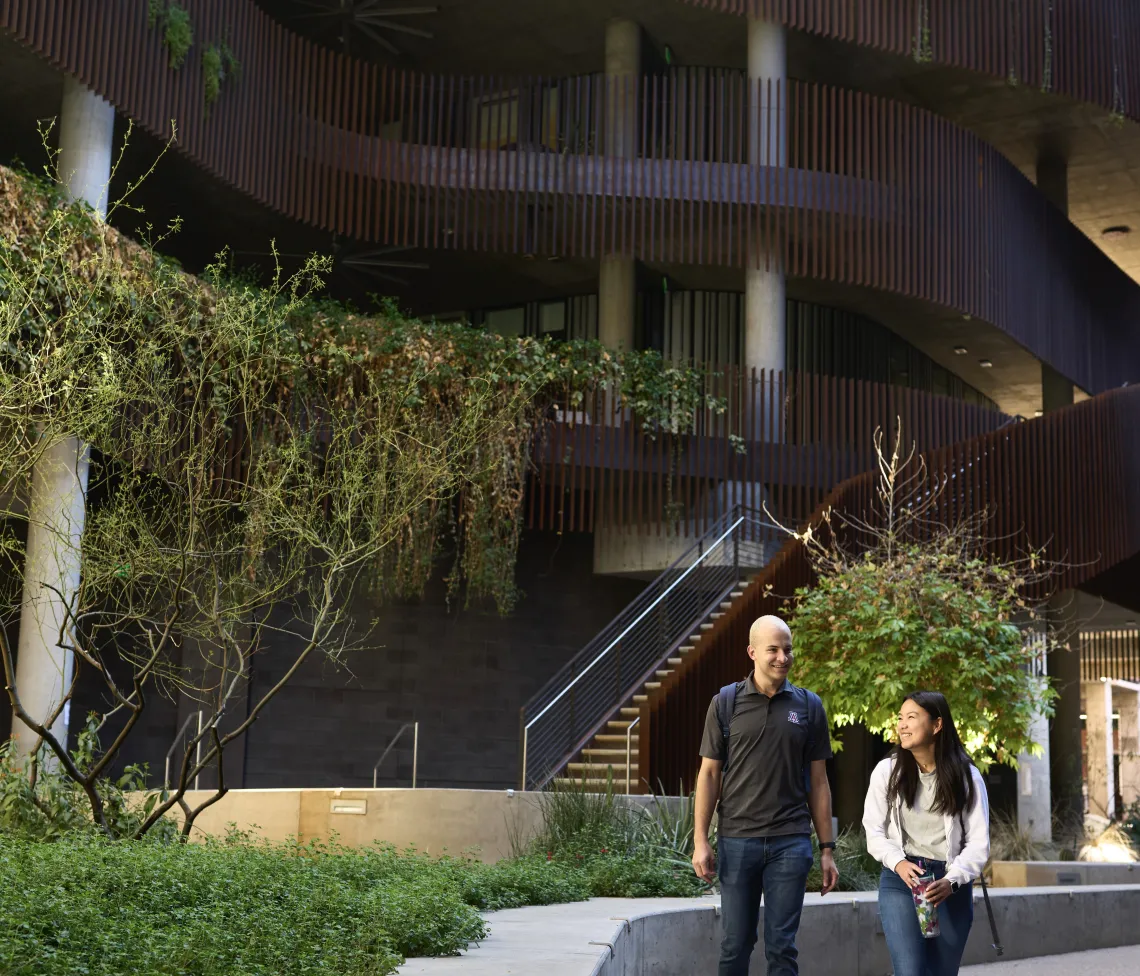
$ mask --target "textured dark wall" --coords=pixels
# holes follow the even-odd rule
[[[420,605],[377,606],[362,598],[354,609],[363,621],[379,618],[370,650],[355,652],[340,671],[319,660],[307,665],[268,707],[248,736],[245,783],[247,787],[371,786],[372,768],[388,741],[404,721],[420,721],[419,785],[473,787],[512,787],[517,777],[519,709],[529,696],[639,592],[643,583],[592,576],[592,536],[530,532],[524,536],[516,574],[526,594],[511,617],[504,619],[491,612],[446,609],[443,584],[436,581]],[[412,750],[410,734],[380,768],[380,785],[410,786]],[[270,649],[255,665],[254,698],[278,679],[292,659],[284,648]]]

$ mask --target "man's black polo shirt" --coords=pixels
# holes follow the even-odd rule
[[[757,691],[751,674],[736,696],[730,730],[731,762],[722,782],[719,834],[729,837],[757,837],[811,834],[811,820],[804,774],[805,764],[832,757],[828,726],[822,707],[816,707],[814,732],[808,733],[808,693],[787,681],[772,699]],[[724,742],[714,698],[708,709],[700,752],[701,756],[723,762],[725,758]]]

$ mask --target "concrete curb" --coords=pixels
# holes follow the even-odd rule
[[[489,915],[493,933],[486,942],[458,958],[409,960],[400,971],[403,976],[537,974],[544,976],[687,976],[715,971],[720,937],[719,898],[696,899],[596,899],[582,903],[510,910]],[[1004,961],[1088,950],[1140,944],[1140,884],[1072,887],[1039,887],[990,891],[1005,950]],[[880,976],[892,969],[877,914],[877,893],[860,892],[807,897],[798,941],[802,976]],[[980,891],[975,891],[975,919],[963,965],[993,962],[995,957]],[[751,973],[763,976],[765,966],[761,950],[756,952]]]

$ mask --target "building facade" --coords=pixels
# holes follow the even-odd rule
[[[109,188],[127,184],[173,136],[173,150],[138,192],[147,222],[185,221],[170,248],[193,271],[228,246],[238,264],[265,270],[272,239],[287,265],[314,251],[334,255],[333,294],[365,304],[370,293],[390,294],[414,314],[510,334],[593,339],[615,349],[657,348],[666,360],[712,367],[729,408],[683,444],[650,443],[602,397],[579,416],[559,415],[536,454],[519,575],[527,598],[508,622],[448,607],[441,591],[381,613],[381,649],[346,674],[306,673],[253,729],[236,777],[247,786],[364,785],[387,742],[405,720],[423,723],[419,771],[422,784],[503,787],[517,783],[524,728],[585,667],[580,652],[658,574],[737,507],[767,505],[787,522],[807,517],[825,499],[854,497],[874,426],[900,417],[918,445],[979,478],[965,504],[997,506],[1004,527],[1023,530],[1073,564],[1064,586],[1114,601],[1084,631],[1130,630],[1133,561],[1140,546],[1132,397],[1120,389],[1140,379],[1140,127],[1140,14],[1118,0],[992,3],[813,0],[446,0],[416,5],[339,0],[182,0],[194,41],[178,68],[159,14],[139,0],[10,0],[0,6],[0,75],[7,93],[2,154],[29,162],[42,158],[35,120],[62,114],[59,139],[79,138],[83,158],[109,167],[112,134],[137,126]],[[643,782],[684,780],[696,749],[695,709],[738,669],[739,624],[766,606],[754,581],[696,646],[675,634],[646,674],[625,673],[550,755],[563,763],[611,724],[618,757],[623,727]],[[1079,667],[1060,656],[1049,665],[1066,690],[1050,735],[1054,757],[1080,751],[1081,715],[1106,707],[1086,672],[1083,713]],[[189,706],[174,703],[151,718],[137,758],[159,765]],[[1126,655],[1100,684],[1116,688],[1123,731],[1136,707]],[[787,583],[800,579],[770,544],[748,570]],[[1038,780],[1006,778],[1007,801],[1050,803]],[[401,748],[380,782],[404,783],[410,756]],[[874,750],[847,753],[853,783]],[[271,654],[253,683],[275,675]]]

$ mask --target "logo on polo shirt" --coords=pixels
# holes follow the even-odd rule
[[[788,721],[795,724],[800,724],[800,718],[798,712],[793,710],[788,712]]]

